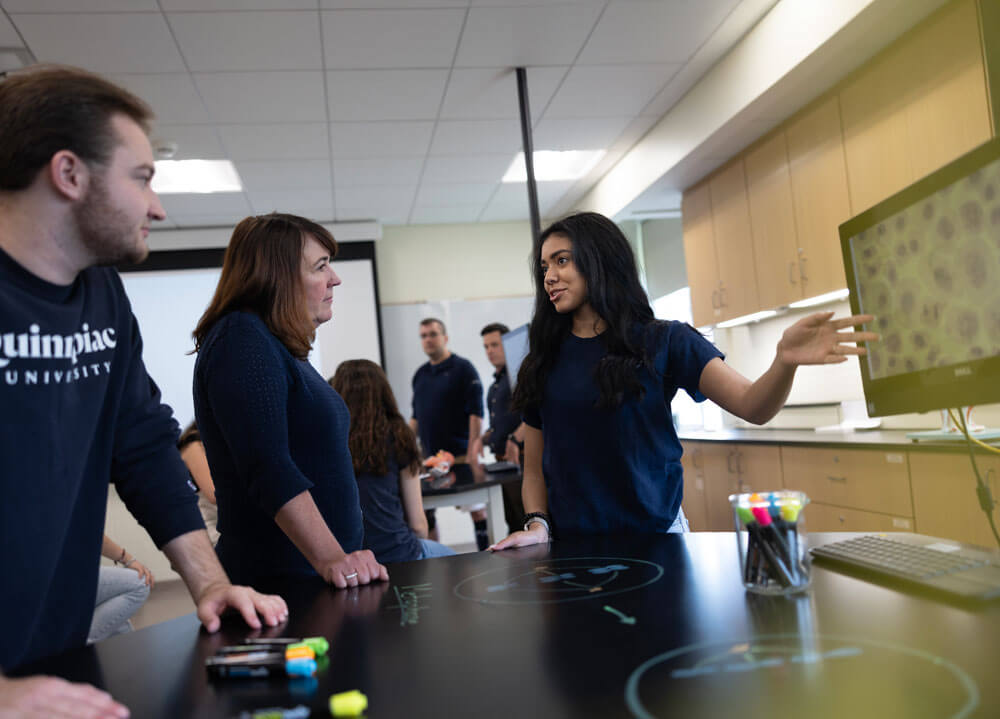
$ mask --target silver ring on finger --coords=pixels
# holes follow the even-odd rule
[[[352,573],[344,575],[344,579],[350,579],[355,578],[358,576],[358,572],[352,572]]]

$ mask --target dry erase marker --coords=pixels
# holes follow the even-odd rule
[[[326,638],[321,636],[314,637],[298,638],[281,637],[267,638],[252,638],[248,637],[245,641],[246,644],[273,645],[282,645],[305,644],[310,646],[318,657],[326,654],[329,648],[329,644]]]
[[[303,705],[299,705],[293,708],[269,708],[250,711],[243,711],[238,715],[238,719],[306,719],[310,716],[311,712],[309,708]]]

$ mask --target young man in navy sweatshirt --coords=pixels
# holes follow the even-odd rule
[[[93,614],[109,481],[186,581],[206,630],[217,631],[223,610],[236,608],[250,626],[276,625],[288,617],[284,600],[231,584],[212,550],[176,447],[177,425],[142,363],[140,333],[113,263],[145,259],[151,221],[164,219],[164,211],[149,184],[154,172],[153,153],[145,132],[152,113],[141,100],[97,76],[70,68],[48,67],[12,73],[0,81],[0,412],[5,417],[0,438],[0,611],[0,669],[7,670],[84,643]],[[6,678],[0,672],[0,716],[128,716],[128,709],[93,687],[50,677]]]

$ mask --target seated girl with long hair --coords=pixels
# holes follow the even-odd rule
[[[545,542],[554,534],[659,533],[689,531],[681,509],[682,491],[681,447],[672,421],[670,402],[679,388],[688,392],[697,402],[709,398],[729,412],[757,425],[768,421],[784,406],[798,365],[839,363],[866,351],[849,343],[877,340],[875,333],[842,331],[873,319],[865,315],[834,319],[831,312],[811,313],[785,330],[770,368],[753,383],[723,362],[722,353],[686,323],[656,320],[641,284],[630,244],[614,222],[596,213],[578,213],[555,223],[543,232],[534,247],[536,302],[529,333],[529,352],[520,367],[512,404],[523,413],[526,422],[522,495],[526,514],[525,528],[494,544],[492,550]]]
[[[450,548],[427,538],[428,527],[422,504],[419,470],[419,453],[414,434],[400,413],[386,375],[380,366],[370,360],[358,359],[342,362],[329,382],[346,403],[351,415],[349,445],[360,496],[365,532],[364,546],[372,551],[379,563],[406,561],[455,554]]]

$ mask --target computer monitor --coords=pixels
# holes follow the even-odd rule
[[[516,384],[518,371],[523,360],[528,353],[529,347],[528,329],[530,324],[524,324],[502,335],[502,340],[505,356],[506,366],[511,390],[512,392]]]
[[[852,311],[876,316],[869,328],[881,334],[881,341],[867,344],[868,353],[860,362],[868,414],[873,417],[1000,402],[1000,140],[992,140],[841,225],[839,229]]]

